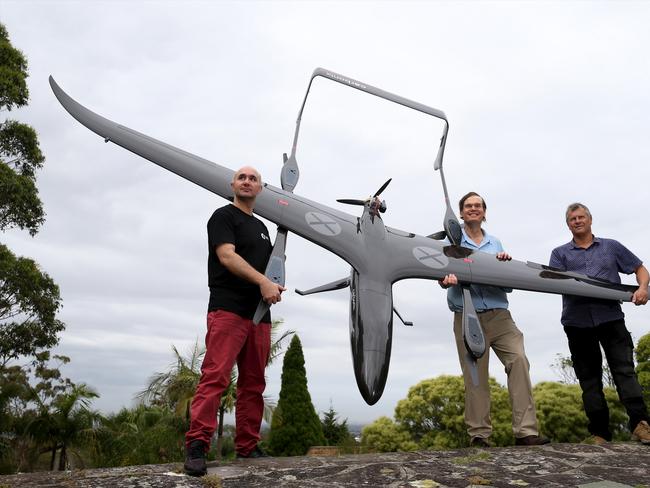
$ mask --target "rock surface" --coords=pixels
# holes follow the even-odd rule
[[[237,488],[260,487],[402,487],[429,488],[490,486],[495,487],[513,487],[650,488],[650,447],[635,443],[609,443],[601,446],[577,444],[551,444],[539,447],[518,447],[399,453],[370,454],[326,457],[263,458],[251,460],[235,460],[219,465],[210,463],[207,477],[193,478],[182,475],[182,464],[153,465],[121,468],[82,470],[58,473],[47,472],[0,476],[0,488],[17,487],[52,488],[166,488],[186,487]]]

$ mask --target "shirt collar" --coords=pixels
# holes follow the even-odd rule
[[[593,236],[593,240],[591,245],[588,247],[590,247],[595,244],[599,244],[601,243],[601,239],[595,236]],[[572,249],[584,249],[579,246],[577,246],[574,240],[575,239],[572,239],[569,244],[570,244]]]
[[[462,230],[462,235],[461,244],[466,244],[474,248],[478,249],[490,243],[490,236],[484,231],[486,230],[480,229],[483,235],[483,239],[479,246],[467,235],[464,227],[460,230]]]

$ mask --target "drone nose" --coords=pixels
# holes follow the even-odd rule
[[[392,339],[392,300],[391,285],[386,283],[383,290],[369,290],[371,283],[356,281],[366,281],[355,273],[351,284],[352,300],[350,334],[355,375],[356,381],[360,392],[366,402],[370,405],[375,404],[381,397],[386,383],[390,362]]]
[[[387,378],[389,357],[384,352],[378,351],[364,351],[362,364],[360,366],[359,370],[355,370],[358,387],[361,394],[367,404],[372,405],[376,403],[382,396],[385,386]]]

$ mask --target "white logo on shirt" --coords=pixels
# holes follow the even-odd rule
[[[261,235],[262,239],[266,240],[270,240],[268,236],[267,236],[263,233],[261,233]]]

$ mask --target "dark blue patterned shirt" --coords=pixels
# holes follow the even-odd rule
[[[549,265],[562,270],[580,273],[591,277],[603,279],[616,283],[621,283],[619,273],[632,274],[643,262],[617,240],[594,237],[592,244],[586,249],[576,246],[573,240],[568,243],[558,247],[552,251]],[[618,301],[563,295],[563,306],[561,322],[564,326],[586,327],[594,327],[604,323],[624,318],[624,314]]]

